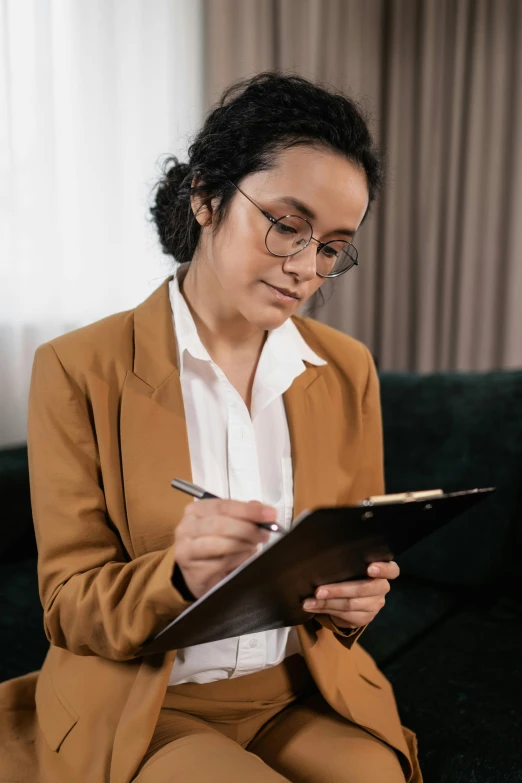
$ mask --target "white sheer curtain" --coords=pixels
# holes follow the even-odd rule
[[[145,298],[168,273],[168,258],[162,255],[147,214],[151,190],[159,171],[158,161],[165,152],[183,155],[202,115],[202,0],[0,0],[0,446],[25,441],[27,393],[34,350],[41,342],[119,310],[133,307]]]

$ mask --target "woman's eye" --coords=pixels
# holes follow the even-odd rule
[[[295,228],[287,223],[277,222],[274,227],[280,234],[287,235],[295,235],[297,232]]]
[[[321,249],[321,253],[322,253],[324,257],[330,260],[334,260],[337,256],[337,253],[336,249],[330,246],[326,246]]]

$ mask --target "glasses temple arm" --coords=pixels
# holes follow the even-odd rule
[[[272,216],[267,212],[260,207],[236,184],[230,180],[228,181],[246,198],[272,223],[277,223],[278,221]]]

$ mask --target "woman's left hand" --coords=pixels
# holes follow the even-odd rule
[[[336,626],[343,628],[354,628],[366,625],[372,621],[385,604],[385,597],[390,589],[389,581],[398,577],[400,572],[398,565],[394,561],[371,563],[368,567],[367,572],[370,578],[320,586],[316,589],[314,598],[306,599],[303,604],[304,609],[314,614],[328,614]]]

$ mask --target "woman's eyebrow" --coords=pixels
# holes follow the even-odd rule
[[[277,200],[296,209],[306,217],[311,220],[316,220],[317,218],[316,214],[308,206],[298,199],[291,196],[284,196],[277,199]],[[352,237],[355,235],[357,229],[343,228],[332,230],[331,234],[340,234]]]

